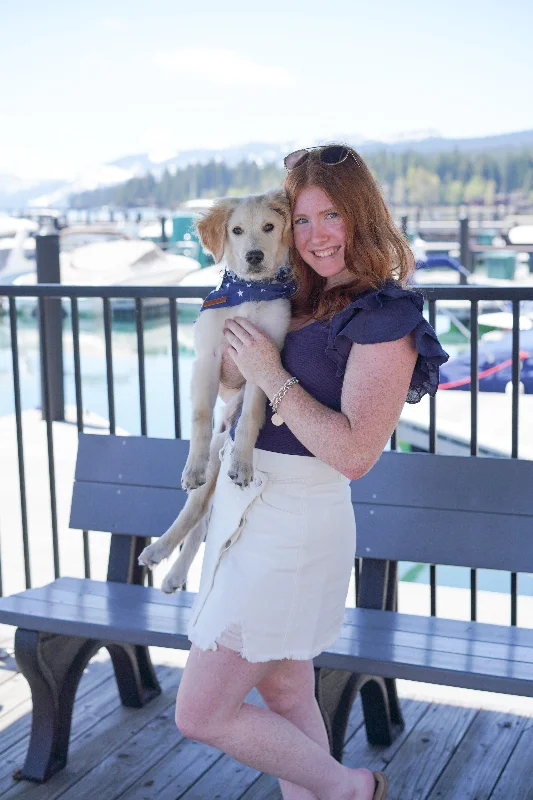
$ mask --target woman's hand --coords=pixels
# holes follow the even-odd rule
[[[279,350],[271,337],[263,332],[247,319],[242,317],[226,319],[223,332],[229,346],[227,352],[246,380],[263,388],[263,384],[283,370]]]
[[[221,349],[221,366],[220,381],[225,388],[230,391],[230,395],[239,390],[244,384],[245,380],[235,363],[228,353],[230,346],[226,339],[223,338]]]

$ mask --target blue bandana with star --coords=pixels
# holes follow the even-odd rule
[[[273,282],[266,281],[247,281],[226,268],[219,287],[209,293],[202,304],[201,311],[212,308],[236,306],[246,302],[260,302],[284,298],[290,298],[296,290],[296,283],[290,279],[290,268],[281,267],[277,273]]]

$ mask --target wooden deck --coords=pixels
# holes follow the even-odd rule
[[[7,650],[7,657],[0,658],[0,798],[8,800],[90,800],[214,800],[272,800],[281,798],[276,779],[242,765],[213,748],[182,737],[173,722],[174,698],[188,653],[157,648],[151,650],[164,693],[139,711],[121,707],[107,651],[103,649],[90,663],[81,681],[75,705],[68,766],[42,786],[12,778],[24,759],[31,719],[30,687],[18,672],[12,655],[13,629],[0,625],[0,646]],[[343,761],[346,765],[383,769],[390,779],[390,800],[525,800],[533,797],[531,778],[531,755],[533,744],[533,700],[399,681],[406,724],[404,732],[388,749],[367,746],[359,701],[352,712]],[[247,700],[261,704],[258,694],[252,691]]]

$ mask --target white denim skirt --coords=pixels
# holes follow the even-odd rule
[[[227,477],[232,441],[228,438],[220,452],[221,466],[211,506],[199,591],[192,606],[188,634],[190,641],[202,650],[216,650],[218,643],[236,650],[249,662],[259,662],[277,659],[311,660],[334,643],[340,634],[355,552],[356,534],[349,479],[317,458],[276,453],[254,449],[254,482],[243,490]]]

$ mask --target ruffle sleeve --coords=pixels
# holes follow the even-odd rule
[[[337,365],[337,377],[342,376],[353,341],[360,344],[369,344],[398,340],[413,331],[418,354],[406,400],[409,403],[417,403],[426,394],[435,395],[439,382],[439,367],[448,360],[449,356],[443,349],[434,330],[422,314],[424,302],[423,297],[419,291],[405,289],[389,280],[381,289],[368,291],[358,297],[348,306],[333,317],[330,323],[326,353]]]

